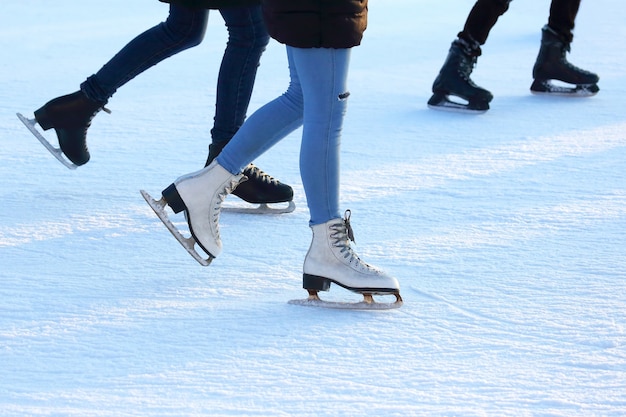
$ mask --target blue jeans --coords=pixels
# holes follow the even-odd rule
[[[245,166],[297,128],[303,126],[300,156],[300,171],[310,213],[310,225],[321,224],[341,216],[339,206],[339,160],[341,131],[346,110],[348,93],[346,87],[350,56],[350,49],[330,49],[320,48],[302,49],[287,46],[287,52],[290,75],[290,83],[286,92],[281,96],[268,103],[252,114],[217,158],[218,162],[227,170],[234,174],[240,173]]]
[[[212,133],[213,142],[222,146],[229,141],[244,121],[252,92],[261,55],[270,41],[263,20],[260,6],[253,7],[233,7],[221,9],[220,12],[226,24],[229,36],[219,72],[216,99],[216,111]],[[209,10],[201,9],[192,9],[171,4],[168,18],[163,22],[144,32],[131,41],[97,72],[81,84],[81,89],[89,98],[104,103],[123,85],[152,66],[184,50],[200,44],[204,37],[208,20]]]

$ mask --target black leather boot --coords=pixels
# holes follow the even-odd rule
[[[493,95],[487,90],[475,84],[470,77],[478,57],[482,53],[478,44],[473,45],[463,39],[458,38],[452,43],[447,58],[434,82],[432,87],[433,95],[428,102],[429,107],[454,110],[482,112],[489,109],[489,102],[493,99]],[[456,96],[466,100],[467,104],[456,103],[450,100],[448,96]]]
[[[534,81],[531,87],[531,91],[539,93],[574,94],[585,95],[596,94],[599,90],[597,84],[599,77],[598,75],[589,71],[579,68],[568,61],[566,55],[570,50],[570,42],[547,25],[542,28],[541,46],[533,70],[533,75]],[[577,86],[572,88],[555,86],[550,83],[551,80],[557,80],[569,84]]]
[[[44,130],[55,129],[60,148],[67,158],[77,166],[83,165],[89,161],[90,157],[86,142],[87,131],[93,118],[101,110],[109,111],[103,107],[106,103],[97,102],[90,99],[80,91],[56,98],[48,102],[34,113],[36,121]]]

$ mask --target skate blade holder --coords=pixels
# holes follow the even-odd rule
[[[197,262],[204,266],[208,266],[214,258],[212,255],[208,254],[208,258],[203,257],[194,249],[198,242],[192,237],[184,237],[169,218],[165,210],[167,203],[164,197],[157,201],[149,195],[150,194],[143,190],[139,190],[142,196],[168,230],[174,237]]]
[[[20,113],[16,113],[17,116],[20,120],[48,151],[60,162],[69,169],[73,170],[77,168],[78,166],[74,164],[65,157],[61,149],[54,146],[42,135],[36,127],[37,122],[36,119],[31,119],[27,118]]]
[[[384,308],[395,308],[391,306],[400,307],[403,303],[403,301],[399,293],[400,292],[380,292],[376,293],[355,291],[353,291],[362,295],[364,299],[360,302],[351,304],[358,306],[369,306],[365,308],[379,309]],[[330,301],[325,301],[320,299],[318,290],[308,289],[308,296],[307,300],[314,301],[314,302],[319,301],[330,303]],[[374,300],[374,295],[383,296],[387,296],[391,295],[395,296],[395,302],[391,303],[386,303],[378,302]],[[375,306],[380,305],[380,308]]]
[[[363,296],[363,300],[359,302],[337,301],[329,301],[321,299],[318,294],[318,290],[312,290],[308,290],[309,296],[305,299],[300,299],[290,300],[289,304],[295,305],[326,308],[350,310],[387,310],[399,308],[404,304],[399,292],[389,293],[381,293],[375,294],[368,292],[358,292]],[[394,295],[396,299],[395,302],[383,302],[375,301],[373,297],[375,295]]]

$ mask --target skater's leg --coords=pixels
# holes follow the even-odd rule
[[[232,193],[250,203],[276,203],[292,201],[293,197],[293,191],[291,187],[278,181],[251,164],[255,159],[296,129],[302,125],[302,96],[297,79],[293,79],[286,93],[263,106],[253,113],[221,151],[215,160],[230,172],[234,174],[243,172],[248,179],[237,187]]]
[[[350,241],[354,238],[350,222],[350,211],[346,212],[345,218],[341,218],[339,208],[340,138],[349,95],[347,88],[347,79],[350,57],[350,49],[329,49],[319,48],[305,49],[291,48],[304,96],[304,113],[302,143],[300,155],[300,170],[310,212],[310,223],[313,233],[313,239],[303,265],[303,287],[308,290],[312,299],[317,299],[317,292],[329,289],[332,282],[354,291],[366,295],[366,301],[373,294],[396,294],[400,304],[399,281],[365,262],[353,251]]]
[[[251,162],[289,134],[302,125],[303,111],[303,99],[302,90],[290,48],[286,48],[290,73],[290,83],[286,92],[281,96],[269,102],[254,112],[246,121],[224,148],[217,158],[217,162],[233,174],[241,172]]]
[[[575,25],[575,21],[580,5],[580,0],[554,0],[551,2],[550,13],[548,22],[548,26],[558,33],[563,36],[566,42],[571,43],[573,39],[573,30]]]
[[[475,113],[481,113],[489,110],[489,103],[493,98],[491,92],[475,84],[471,78],[471,74],[482,51],[480,46],[485,43],[491,30],[500,16],[508,10],[510,0],[478,0],[474,5],[467,18],[463,30],[457,34],[457,39],[453,41],[446,59],[432,86],[433,95],[428,102],[429,107],[436,109],[459,111]],[[451,96],[458,97],[466,101],[460,103],[453,100]]]
[[[257,110],[246,122],[224,149],[217,158],[218,163],[233,174],[239,173],[249,163],[302,124],[304,114],[304,121],[301,157],[301,171],[308,203],[310,207],[312,224],[319,224],[340,216],[338,205],[339,165],[339,143],[347,96],[346,80],[349,57],[349,50],[341,50],[317,48],[304,49],[287,47],[291,80],[289,88],[285,94]]]
[[[175,54],[199,44],[203,39],[208,19],[208,10],[202,9],[193,9],[171,4],[168,18],[163,22],[137,36],[123,48],[95,74],[91,76],[81,85],[81,89],[86,96],[95,101],[106,102],[116,91],[120,87],[142,72]]]
[[[564,95],[581,97],[595,95],[599,90],[597,83],[599,79],[597,74],[577,67],[568,61],[566,55],[570,50],[573,34],[574,23],[580,4],[580,0],[553,0],[551,4],[549,22],[542,30],[541,46],[533,70],[533,76],[534,80],[530,88],[532,92]],[[551,79],[574,85],[563,87],[552,84]]]
[[[322,48],[306,49],[292,48],[296,69],[303,87],[304,101],[304,113],[302,143],[300,154],[300,171],[310,213],[310,224],[315,225],[325,223],[332,219],[340,217],[339,202],[339,161],[341,133],[349,95],[347,87],[347,79],[350,57],[350,49],[326,49]]]
[[[86,136],[92,120],[118,88],[142,72],[166,58],[178,52],[200,43],[204,35],[208,16],[208,10],[192,10],[184,7],[171,5],[168,20],[144,32],[129,43],[95,74],[82,83],[80,91],[53,99],[35,111],[35,119],[44,130],[55,129],[60,148],[65,156],[75,165],[82,165],[89,161],[90,157],[86,142]]]
[[[338,205],[339,185],[339,146],[341,130],[347,99],[346,79],[349,60],[349,50],[316,48],[304,49],[287,47],[291,81],[289,88],[284,95],[264,106],[252,115],[218,157],[217,161],[233,174],[240,172],[245,165],[261,154],[304,122],[300,165],[303,182],[311,214],[311,224],[319,224],[340,216]]]
[[[211,257],[216,257],[221,251],[221,240],[219,234],[219,220],[221,203],[240,181],[244,167],[270,147],[296,129],[302,124],[303,103],[300,85],[294,70],[289,88],[285,94],[262,107],[250,116],[211,164],[199,171],[180,177],[162,192],[165,202],[176,212],[185,211],[189,226],[195,240]],[[290,58],[290,69],[293,68]]]
[[[471,44],[475,42],[480,45],[484,45],[492,28],[494,27],[499,17],[507,11],[511,0],[478,0],[474,5],[467,18],[463,29],[458,35],[459,38],[464,40]]]
[[[214,123],[211,133],[212,139],[211,149],[217,149],[207,162],[207,166],[239,129],[245,120],[261,56],[269,42],[269,38],[264,23],[260,6],[252,7],[232,7],[219,9],[225,23],[229,34],[218,77]]]
[[[265,26],[260,5],[251,7],[227,7],[220,10],[229,34],[218,77],[214,123],[211,133],[212,140],[205,166],[209,165],[238,130],[245,120],[261,56],[270,40]],[[293,191],[291,187],[270,176],[254,165],[250,164],[243,170],[248,180],[237,187],[233,194],[250,203],[269,203],[288,202],[293,199]]]

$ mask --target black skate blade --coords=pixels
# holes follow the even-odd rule
[[[530,88],[532,94],[539,95],[548,95],[566,97],[578,97],[576,98],[590,97],[596,95],[600,90],[597,84],[582,85],[570,86],[556,85],[550,80],[534,80],[534,81]]]
[[[433,96],[428,102],[428,107],[434,110],[470,114],[484,114],[489,108],[488,103],[479,102],[481,103],[461,103],[450,100],[449,96],[442,97],[438,100],[434,100],[437,96]]]
[[[35,125],[37,123],[35,119],[29,119],[24,116],[20,113],[15,114],[29,130],[50,153],[60,162],[69,169],[73,170],[77,168],[78,166],[74,164],[66,158],[60,148],[56,148],[48,141],[44,137],[38,130]]]
[[[196,241],[191,237],[184,237],[170,220],[165,210],[166,202],[164,198],[158,201],[154,199],[144,190],[139,190],[142,196],[168,230],[174,237],[197,262],[204,266],[208,266],[214,258],[209,254],[207,259],[203,258],[195,249]]]
[[[295,204],[293,201],[289,201],[287,206],[278,206],[272,205],[265,203],[260,204],[256,207],[249,205],[249,203],[242,202],[243,205],[224,205],[221,207],[221,211],[231,213],[254,214],[285,214],[293,212],[295,209]]]
[[[364,298],[361,302],[343,302],[327,301],[320,299],[316,290],[309,290],[309,297],[306,299],[300,299],[290,300],[288,303],[292,305],[333,309],[354,310],[387,310],[400,308],[403,304],[403,301],[399,293],[390,293],[385,295],[393,295],[397,298],[395,302],[379,302],[374,300],[372,294],[363,294]]]

